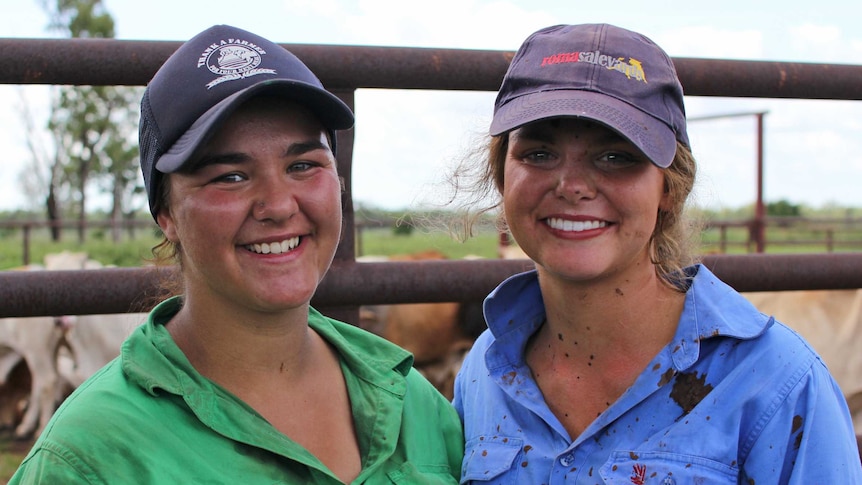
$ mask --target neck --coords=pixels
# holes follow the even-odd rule
[[[685,295],[674,290],[662,283],[651,267],[638,275],[628,274],[615,280],[580,285],[548,277],[540,272],[540,280],[547,318],[543,330],[549,336],[551,345],[577,346],[590,356],[648,354],[650,358],[672,339],[685,301]]]
[[[222,307],[207,304],[201,305],[192,298],[186,300],[183,307],[167,325],[169,333],[197,371],[208,378],[229,388],[231,382],[247,382],[259,377],[265,379],[274,375],[289,379],[291,375],[300,375],[313,349],[313,333],[307,325],[308,306],[274,314],[238,312]]]

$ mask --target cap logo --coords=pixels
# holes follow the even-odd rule
[[[213,73],[220,76],[205,85],[208,89],[227,81],[237,80],[260,74],[277,74],[274,69],[258,68],[267,52],[264,49],[253,43],[243,40],[230,38],[210,45],[198,58],[197,67],[205,66]]]
[[[624,57],[615,57],[603,54],[599,50],[587,52],[577,52],[561,53],[546,57],[542,60],[541,67],[545,67],[558,64],[584,62],[601,66],[609,70],[613,70],[625,74],[628,79],[633,79],[647,83],[646,76],[643,69],[642,63],[636,59],[629,57],[628,63],[623,62]]]

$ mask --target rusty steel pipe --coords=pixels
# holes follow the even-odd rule
[[[305,62],[330,90],[349,90],[365,88],[497,91],[514,52],[508,51],[364,46],[282,44]],[[178,41],[143,41],[108,39],[22,39],[0,38],[0,84],[115,85],[145,85],[165,59],[182,44]],[[685,58],[673,58],[674,63],[687,95],[704,96],[862,100],[862,65]]]
[[[325,277],[311,303],[319,307],[356,306],[370,304],[381,304],[480,300],[505,277],[534,267],[530,260],[443,260],[435,261],[369,263],[337,262]],[[148,298],[160,278],[166,276],[171,269],[137,268],[111,268],[94,270],[56,271],[0,271],[0,317],[120,313],[143,310],[138,305]],[[739,291],[776,291],[810,289],[849,289],[862,288],[862,254],[847,253],[843,254],[739,255],[710,255],[703,262],[722,279]]]

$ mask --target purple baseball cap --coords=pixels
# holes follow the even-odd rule
[[[663,168],[670,166],[675,155],[677,140],[689,147],[682,88],[671,59],[659,46],[643,35],[608,24],[584,24],[580,25],[558,25],[539,30],[527,38],[514,57],[504,78],[496,100],[490,135],[497,136],[531,122],[556,117],[574,117],[592,120],[607,126],[634,144],[656,165]]]
[[[294,100],[309,109],[329,132],[335,152],[335,130],[350,129],[354,123],[354,115],[345,103],[327,90],[307,66],[288,50],[253,33],[227,25],[216,25],[200,33],[185,43],[166,60],[149,83],[142,98],[139,137],[141,165],[151,212],[156,217],[159,179],[163,174],[180,170],[234,110],[251,97],[266,93]]]

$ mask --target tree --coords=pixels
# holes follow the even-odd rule
[[[88,189],[94,181],[106,181],[108,187],[104,187],[113,200],[111,214],[115,240],[119,238],[117,227],[131,193],[139,191],[137,173],[138,164],[136,139],[137,127],[137,102],[140,97],[140,89],[112,86],[64,86],[58,88],[53,100],[48,126],[57,149],[51,174],[58,174],[48,189],[47,208],[49,217],[59,217],[57,194],[63,192],[62,187],[67,186],[69,195],[65,203],[77,206],[79,241],[85,240]],[[76,38],[114,38],[114,20],[99,0],[43,0],[43,8],[48,12],[50,28]]]
[[[801,205],[795,204],[783,199],[776,202],[769,202],[766,207],[767,215],[772,216],[780,216],[797,217],[801,215]]]

